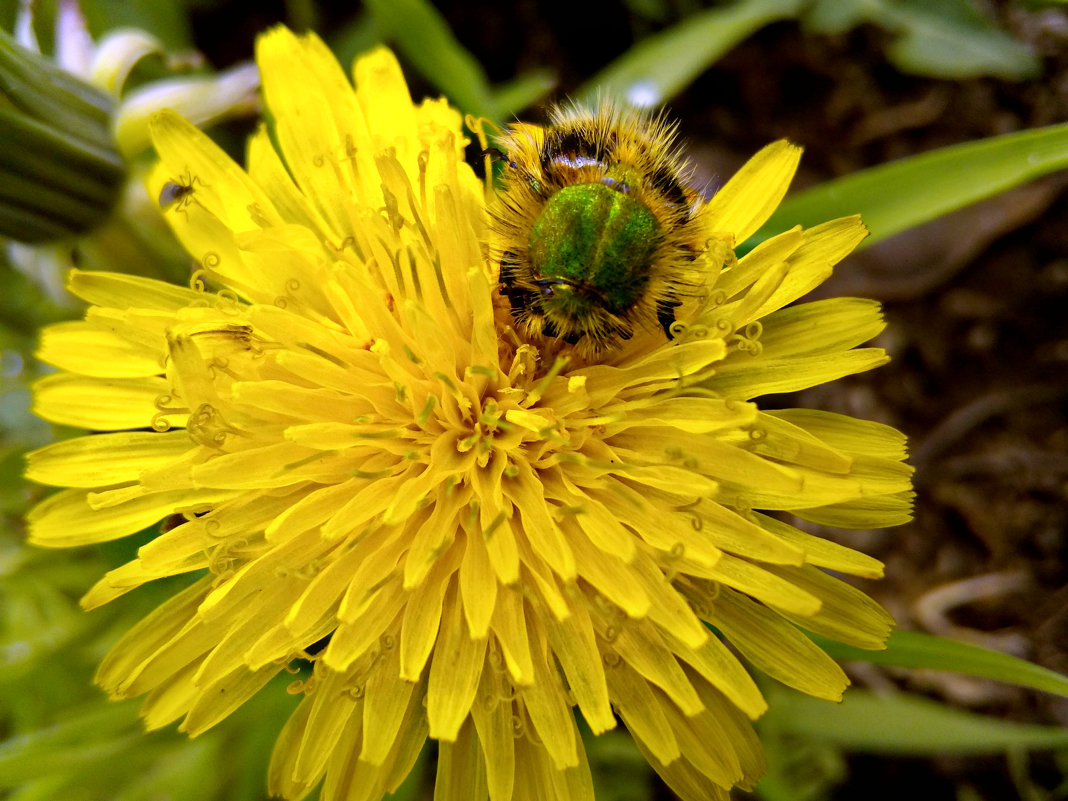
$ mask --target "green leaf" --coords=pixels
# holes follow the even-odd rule
[[[838,217],[860,212],[872,235],[860,245],[866,247],[898,233],[1068,166],[1068,124],[1060,124],[981,140],[943,148],[875,167],[828,182],[788,198],[749,242],[750,247],[797,224],[808,227]]]
[[[371,12],[384,38],[394,42],[407,61],[465,112],[498,121],[499,115],[488,81],[479,63],[456,39],[439,12],[427,0],[367,0],[365,5]]]
[[[805,0],[745,0],[726,7],[713,8],[691,16],[675,26],[641,41],[579,89],[576,95],[580,102],[590,104],[599,94],[627,100],[634,105],[643,107],[661,104],[678,93],[730,49],[762,27],[776,20],[797,16]]]
[[[169,739],[165,744],[169,747],[159,749],[158,757],[137,770],[137,780],[128,780],[121,783],[112,778],[107,784],[114,794],[113,801],[155,801],[159,799],[172,799],[176,801],[203,799],[206,795],[206,785],[210,783],[213,789],[226,787],[226,781],[216,778],[214,782],[205,782],[205,777],[218,776],[222,766],[226,765],[219,736],[191,740]],[[131,771],[126,771],[119,775],[124,778],[131,775]],[[148,752],[142,742],[134,745]]]
[[[523,74],[508,82],[494,88],[494,104],[504,119],[510,117],[540,101],[545,95],[555,87],[557,81],[555,73],[550,70],[537,70]]]
[[[76,771],[103,760],[119,757],[141,733],[137,718],[137,705],[133,703],[115,704],[100,701],[87,704],[84,708],[66,710],[62,722],[50,727],[12,737],[0,743],[0,787],[11,787],[25,781],[62,770]]]
[[[776,692],[770,701],[769,724],[778,733],[799,736],[837,745],[851,751],[920,756],[934,754],[989,754],[1011,749],[1055,749],[1068,747],[1068,728],[1011,723],[956,709],[922,697],[901,693],[883,696],[855,688],[847,692],[842,704],[835,704],[791,691]]]
[[[869,663],[911,668],[927,668],[992,679],[1068,697],[1068,677],[1013,656],[977,646],[924,633],[896,630],[891,634],[885,651],[863,650],[811,635],[824,650],[839,661],[864,661]]]
[[[129,0],[118,4],[110,0],[82,0],[81,5],[93,37],[97,38],[107,31],[125,27],[138,28],[149,32],[164,42],[169,49],[177,50],[191,48],[193,40],[190,22],[184,3],[177,0]]]
[[[902,70],[916,74],[949,79],[960,79],[989,76],[1018,81],[1035,78],[1040,74],[1041,67],[1038,58],[1025,43],[1016,40],[979,12],[970,0],[820,0],[805,18],[808,28],[826,33],[841,33],[858,24],[867,21],[899,34],[887,52],[888,58]]]
[[[375,19],[366,9],[362,9],[345,24],[330,31],[327,38],[330,47],[346,72],[350,74],[355,58],[380,43],[382,36]]]

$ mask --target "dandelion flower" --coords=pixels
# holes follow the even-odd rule
[[[847,298],[783,307],[817,285],[867,233],[857,217],[785,232],[738,259],[733,252],[774,210],[794,172],[800,151],[785,142],[766,147],[701,210],[709,247],[699,256],[706,284],[678,309],[671,340],[658,330],[639,333],[604,358],[584,360],[523,340],[498,289],[486,190],[463,159],[462,119],[442,100],[412,103],[395,58],[382,48],[356,61],[354,90],[321,41],[279,29],[260,38],[257,55],[273,126],[250,139],[246,173],[180,116],[162,112],[151,125],[160,161],[149,188],[199,267],[191,289],[126,275],[75,271],[69,288],[91,305],[85,319],[45,330],[40,357],[61,369],[36,385],[36,412],[51,421],[101,432],[52,445],[29,455],[29,477],[64,488],[30,513],[30,539],[41,547],[69,547],[115,539],[182,515],[88,592],[82,604],[90,610],[154,579],[189,573],[191,582],[126,635],[103,661],[97,679],[116,699],[147,694],[142,713],[150,729],[177,721],[192,737],[213,726],[286,669],[299,673],[289,692],[304,696],[276,741],[269,791],[296,800],[324,781],[322,799],[377,799],[404,780],[428,737],[438,742],[436,799],[590,799],[594,793],[575,714],[596,734],[623,722],[663,779],[684,799],[724,799],[732,786],[751,787],[763,770],[762,752],[750,724],[766,705],[742,661],[806,693],[837,700],[848,680],[802,629],[866,648],[881,648],[892,621],[875,603],[825,570],[875,578],[879,562],[797,529],[776,512],[847,529],[895,524],[908,517],[910,485],[903,436],[882,425],[806,410],[761,411],[753,398],[803,388],[882,364],[884,352],[860,346],[884,327],[877,303]]]

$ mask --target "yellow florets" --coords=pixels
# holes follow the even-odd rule
[[[845,527],[887,526],[908,518],[910,488],[903,436],[884,426],[806,410],[761,411],[754,397],[797,389],[879,365],[886,354],[860,346],[884,326],[877,303],[843,298],[785,307],[820,282],[866,233],[857,217],[783,233],[736,260],[732,247],[750,236],[781,200],[798,161],[798,148],[779,142],[762,151],[707,204],[691,199],[677,169],[637,192],[668,240],[640,300],[620,319],[633,338],[600,361],[598,344],[573,362],[521,320],[518,339],[498,294],[503,267],[489,246],[487,198],[463,155],[459,115],[442,102],[412,103],[395,58],[379,49],[357,61],[355,91],[320,40],[279,29],[261,38],[257,56],[275,129],[252,137],[247,172],[181,117],[163,113],[152,124],[161,163],[149,184],[155,196],[178,174],[198,177],[193,203],[167,217],[200,268],[190,289],[118,274],[74,272],[69,288],[91,305],[85,320],[47,329],[39,356],[61,369],[36,387],[36,412],[47,419],[97,432],[30,454],[28,476],[63,488],[29,515],[30,540],[45,547],[81,545],[132,535],[176,514],[185,521],[155,537],[90,590],[82,603],[95,607],[157,578],[189,574],[192,581],[125,636],[104,660],[97,679],[115,697],[147,696],[141,712],[151,728],[177,721],[192,735],[207,730],[288,668],[304,672],[289,690],[304,697],[279,737],[270,768],[270,793],[299,799],[321,782],[323,801],[380,797],[403,782],[427,737],[437,740],[439,794],[455,801],[589,799],[593,791],[574,708],[597,734],[622,721],[669,785],[689,801],[725,798],[730,787],[754,785],[764,761],[750,723],[766,705],[737,654],[789,685],[824,698],[840,698],[847,677],[801,629],[867,648],[880,648],[892,623],[883,609],[824,570],[875,577],[879,562],[789,526],[771,511]],[[576,169],[627,182],[631,167],[648,178],[641,148],[667,144],[662,125],[649,140],[624,136],[627,169],[615,172],[604,153]],[[702,243],[700,280],[685,297],[669,269],[684,240]],[[668,295],[682,301],[672,339],[640,327]],[[668,225],[657,203],[682,193],[686,225]],[[566,116],[556,120],[557,131],[589,125]],[[530,130],[529,147],[540,152],[546,135]],[[616,118],[599,118],[604,133],[623,129]],[[514,228],[534,227],[529,213]]]

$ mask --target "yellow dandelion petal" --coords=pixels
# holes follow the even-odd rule
[[[418,681],[397,681],[396,677],[399,670],[399,651],[396,647],[384,650],[381,668],[371,673],[364,687],[364,738],[359,759],[374,765],[383,765],[393,748],[399,731],[405,719],[405,714],[418,687]]]
[[[784,268],[789,258],[797,252],[805,240],[805,232],[798,226],[761,243],[743,257],[730,269],[721,274],[715,284],[716,290],[722,293],[725,303],[712,310],[718,315],[728,313],[733,319],[740,317],[735,310],[743,302],[751,308],[754,304],[752,294],[762,295],[761,302],[767,298],[768,291],[753,293],[752,289],[763,281],[766,285],[774,278],[774,286],[779,284],[786,278]]]
[[[800,160],[801,148],[786,141],[779,141],[764,148],[734,175],[709,203],[705,211],[706,224],[710,231],[732,233],[734,244],[741,244],[767,220],[785,195]]]
[[[455,565],[440,559],[431,574],[422,583],[408,594],[402,626],[400,646],[401,662],[400,676],[406,680],[413,681],[422,675],[424,667],[434,651],[444,610],[445,594],[452,582]],[[453,602],[453,611],[459,605]]]
[[[869,370],[887,363],[889,358],[882,349],[864,348],[837,353],[831,358],[820,356],[807,356],[761,359],[759,363],[736,362],[722,367],[710,385],[727,396],[748,399],[767,394],[794,392],[850,375]]]
[[[79,298],[98,307],[110,307],[123,310],[149,310],[165,312],[176,312],[202,300],[200,293],[187,287],[179,287],[139,276],[102,272],[88,272],[75,269],[70,272],[67,281],[67,288]],[[162,342],[156,345],[162,349]]]
[[[331,232],[342,237],[337,242],[338,247],[353,223],[346,213],[346,205],[337,202],[355,190],[362,201],[368,188],[357,176],[371,174],[370,161],[375,151],[361,152],[367,135],[359,105],[355,101],[340,68],[332,59],[324,66],[324,48],[304,44],[302,39],[279,27],[259,39],[256,52],[262,73],[278,75],[288,72],[291,80],[277,80],[263,86],[266,102],[276,115],[275,134],[285,161],[302,195],[301,201],[328,224]],[[349,158],[358,160],[359,170],[339,170],[334,166]],[[335,73],[323,81],[324,72]],[[346,140],[347,131],[352,131],[352,139]]]
[[[633,668],[618,656],[614,654],[607,675],[609,688],[616,710],[637,742],[645,744],[655,759],[649,761],[657,768],[669,765],[683,757],[672,723],[671,704],[666,702],[666,697],[657,690]]]
[[[101,379],[85,377],[69,373],[61,373],[44,377],[34,385],[34,413],[47,420],[66,425],[98,431],[115,431],[151,427],[161,414],[160,400],[166,398],[168,385],[162,378],[156,376]]]
[[[613,651],[645,679],[659,687],[685,716],[691,716],[702,710],[702,704],[679,663],[674,652],[665,647],[654,625],[644,620],[636,624],[623,627],[611,642]]]
[[[695,670],[707,684],[722,693],[729,702],[751,719],[757,719],[767,708],[767,704],[749,673],[734,654],[717,637],[710,637],[699,648],[692,648],[668,634],[663,635],[670,649]],[[691,679],[693,685],[700,695],[704,683]]]
[[[743,656],[765,673],[794,688],[813,695],[831,700],[840,700],[848,680],[841,668],[806,637],[776,612],[747,598],[743,594],[723,587],[710,614],[711,620],[739,650]]]
[[[510,690],[499,671],[488,670],[482,672],[481,685],[471,712],[471,718],[483,751],[488,791],[491,798],[511,798],[515,784],[515,746],[513,707]]]
[[[487,636],[500,589],[497,581],[486,579],[492,575],[492,566],[486,546],[479,532],[466,531],[464,554],[459,573],[459,585],[465,619],[469,631],[472,637],[478,639]]]
[[[792,615],[783,609],[783,614],[801,627],[839,641],[848,643],[861,648],[878,649],[882,647],[893,626],[893,620],[888,613],[857,589],[816,569],[809,567],[798,568],[783,567],[768,569],[819,599],[820,607],[817,613],[805,616]]]
[[[160,367],[159,354],[150,348],[146,348],[114,331],[89,322],[71,322],[50,326],[42,335],[37,357],[62,369],[85,376],[101,378],[144,377],[158,374]]]
[[[834,571],[866,578],[880,578],[883,574],[883,565],[878,560],[828,540],[809,534],[769,516],[753,512],[753,519],[763,528],[777,537],[804,550],[806,563]]]
[[[153,654],[167,643],[186,626],[210,586],[210,579],[203,578],[170,598],[150,613],[126,633],[119,642],[120,647],[114,649],[105,656],[97,670],[96,681],[115,698],[127,697],[125,691],[136,679]]]
[[[47,420],[98,432],[38,449],[26,459],[29,478],[62,488],[29,513],[29,538],[47,548],[115,540],[167,521],[163,529],[88,590],[82,605],[92,609],[158,578],[188,575],[193,581],[129,631],[103,660],[96,679],[116,699],[143,695],[145,723],[199,735],[287,670],[299,674],[288,690],[302,698],[277,740],[267,778],[271,794],[297,800],[319,787],[323,801],[376,801],[401,786],[428,738],[438,741],[436,799],[588,801],[594,790],[575,714],[597,735],[623,722],[654,767],[685,800],[726,799],[731,786],[752,788],[765,763],[750,722],[767,708],[746,664],[814,696],[838,699],[848,680],[805,631],[866,648],[881,648],[893,621],[872,600],[824,571],[879,577],[878,561],[789,525],[786,515],[845,528],[892,524],[908,518],[912,496],[904,437],[886,426],[808,409],[761,410],[757,396],[800,389],[879,365],[887,355],[864,345],[885,326],[876,302],[837,298],[788,306],[823,280],[867,233],[856,216],[787,231],[738,258],[733,251],[775,210],[797,166],[800,150],[784,141],[767,146],[708,202],[689,189],[667,126],[614,108],[558,110],[549,128],[516,123],[501,141],[509,150],[502,189],[487,187],[463,160],[467,140],[459,113],[440,100],[412,101],[396,58],[382,47],[356,60],[354,88],[320,39],[275,29],[256,46],[271,122],[251,136],[246,170],[177,114],[162,111],[150,124],[159,159],[146,184],[197,265],[188,289],[124,275],[73,271],[68,285],[90,305],[84,320],[46,329],[38,355],[61,370],[37,383],[34,409]],[[544,222],[581,196],[607,203],[668,244],[639,265],[631,286],[601,287],[598,276],[542,276],[524,262],[572,245]],[[649,185],[641,181],[648,161],[661,169]],[[636,240],[613,256],[628,265]],[[564,308],[579,295],[580,321]]]
[[[567,620],[550,622],[546,627],[550,643],[562,667],[568,685],[584,718],[592,731],[599,734],[615,727],[616,723],[613,715],[601,650],[591,619],[584,609],[579,606]]]
[[[375,654],[380,639],[394,636],[386,633],[403,608],[405,600],[398,583],[391,583],[367,595],[367,604],[360,606],[358,624],[342,622],[338,625],[322,658],[323,664],[333,670],[348,671],[368,654]]]
[[[27,516],[30,543],[46,547],[68,547],[112,540],[138,532],[171,514],[208,508],[231,497],[232,493],[216,489],[180,490],[137,496],[120,505],[102,506],[94,503],[94,494],[80,490],[64,490],[50,497],[34,508]]]
[[[300,797],[315,786],[323,772],[331,753],[330,749],[318,747],[318,740],[308,741],[305,735],[312,730],[333,742],[339,742],[358,701],[351,695],[341,691],[340,681],[336,677],[331,687],[327,678],[312,698],[305,699],[290,716],[275,742],[274,756],[271,760],[267,780],[268,793],[282,797]]]
[[[434,797],[436,801],[462,801],[469,798],[486,798],[488,793],[484,757],[473,724],[467,723],[454,741],[446,741],[439,744],[437,775]],[[516,762],[517,771],[532,771],[532,766],[525,765],[521,756]],[[516,780],[529,782],[535,787],[539,784],[534,777],[519,775]]]
[[[805,617],[814,615],[820,611],[821,605],[819,598],[794,584],[780,579],[764,567],[759,567],[745,560],[727,554],[709,571],[710,577],[724,586],[733,588],[776,609],[790,612]]]
[[[539,739],[557,770],[575,767],[579,765],[577,732],[565,690],[555,674],[555,662],[543,636],[534,645],[535,655],[533,660],[534,680],[518,691],[518,698],[533,730],[531,739]]]
[[[193,680],[197,688],[196,700],[190,707],[179,729],[193,736],[197,736],[221,721],[259,691],[276,675],[277,671],[267,670],[251,672],[241,666],[220,678],[209,683]],[[178,714],[184,711],[179,704]]]
[[[76,438],[47,446],[27,454],[27,477],[40,483],[62,486],[92,488],[137,481],[142,472],[168,463],[188,452],[189,446],[188,439],[182,431],[161,433],[155,432],[121,432]]]
[[[750,320],[759,318],[803,296],[830,277],[833,267],[846,256],[869,234],[859,217],[855,216],[839,219],[805,230],[803,243],[787,257],[789,269],[781,282],[767,300],[750,314]]]
[[[520,686],[529,686],[534,680],[534,670],[526,620],[523,613],[524,600],[516,591],[506,588],[499,597],[491,627],[504,660],[505,666],[515,685]]]
[[[468,716],[478,685],[485,658],[486,639],[471,639],[463,624],[460,603],[453,589],[446,594],[438,643],[436,643],[430,669],[427,693],[427,713],[431,735],[438,739],[453,741]]]

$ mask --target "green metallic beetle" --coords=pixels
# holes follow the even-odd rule
[[[686,184],[687,169],[674,143],[676,128],[663,120],[602,102],[595,113],[576,106],[554,108],[547,129],[521,123],[509,127],[500,141],[507,162],[503,188],[493,221],[500,261],[500,293],[508,300],[517,329],[528,339],[559,338],[588,359],[598,358],[632,338],[638,329],[656,330],[658,324],[670,339],[677,307],[692,285],[693,263],[705,237],[696,216],[701,197]]]

